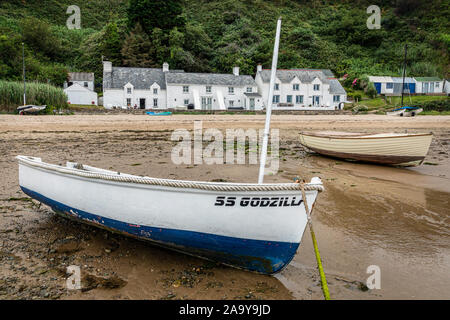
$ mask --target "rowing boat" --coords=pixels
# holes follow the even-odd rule
[[[428,152],[432,139],[432,133],[385,133],[373,134],[338,132],[303,132],[300,136],[300,143],[311,150],[321,154],[338,158],[383,164],[396,165],[414,165],[421,164]]]
[[[188,254],[212,260],[235,267],[266,274],[276,273],[284,268],[294,256],[300,244],[307,222],[307,215],[302,197],[302,186],[305,193],[310,210],[323,186],[320,178],[313,178],[309,184],[292,183],[272,184],[258,184],[203,182],[151,178],[120,173],[71,162],[67,162],[66,167],[43,162],[39,157],[17,156],[19,167],[19,184],[25,194],[49,206],[60,215],[133,237]]]
[[[400,107],[386,113],[387,115],[394,116],[409,117],[413,117],[423,111],[423,109],[418,107],[410,107],[406,106],[404,107]]]

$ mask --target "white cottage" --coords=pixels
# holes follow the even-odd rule
[[[324,69],[317,70],[313,69],[293,69],[285,70],[279,69],[276,73],[273,102],[272,106],[273,110],[334,110],[342,108],[344,103],[347,99],[347,95],[345,90],[330,70]],[[262,65],[258,65],[255,80],[263,99],[265,105],[268,99],[271,71],[270,69],[262,69]]]
[[[156,109],[167,109],[166,76],[167,73],[181,73],[185,71],[181,70],[173,70],[169,71],[169,65],[165,62],[162,69],[154,68],[141,68],[119,67],[113,67],[110,61],[103,61],[103,103],[106,108],[114,108],[112,107],[125,108]]]
[[[86,87],[79,84],[80,83],[75,83],[70,86],[64,89],[64,91],[67,95],[69,104],[86,105],[98,105],[98,94],[94,91],[91,90]]]
[[[444,81],[441,79],[437,77],[415,77],[414,79],[416,83],[416,93],[423,94],[432,94],[437,93],[435,94],[443,93],[444,89]]]
[[[164,109],[181,107],[199,110],[218,110],[235,109],[258,110],[262,108],[262,98],[259,94],[257,85],[251,76],[239,75],[239,68],[235,67],[232,74],[194,73],[187,73],[182,70],[169,70],[169,63],[164,63],[162,69],[154,68],[143,68],[113,67],[111,62],[103,61],[103,103],[106,108],[118,107],[123,108],[158,109]]]
[[[78,84],[81,86],[93,91],[95,87],[94,82],[95,76],[94,78],[94,73],[80,72],[72,72],[68,73],[67,81],[64,82],[64,89],[68,88],[74,84]]]
[[[239,75],[239,67],[233,67],[233,74],[193,73],[174,73],[166,75],[167,93],[167,104],[170,109],[179,106],[187,106],[192,107],[197,110],[225,110],[229,109],[258,110],[262,110],[262,97],[258,92],[258,88],[253,78],[247,75]]]
[[[64,91],[67,95],[69,104],[92,105],[98,105],[98,96],[94,89],[94,73],[78,72],[72,72],[68,74],[67,81],[64,82]]]

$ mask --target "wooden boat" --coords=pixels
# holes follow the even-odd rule
[[[20,106],[17,108],[17,112],[18,110],[19,114],[30,113],[36,113],[40,111],[45,109],[46,107],[45,105],[43,106],[29,105],[23,105],[25,106]]]
[[[432,133],[419,134],[395,133],[366,134],[362,133],[332,132],[302,132],[300,138],[300,143],[306,147],[318,153],[329,156],[345,159],[393,165],[410,165],[421,164],[427,153],[432,140]]]
[[[404,107],[400,107],[386,113],[388,115],[394,116],[409,117],[413,117],[423,111],[423,109],[418,107],[410,107],[406,106]]]
[[[300,244],[307,222],[307,216],[303,202],[300,183],[268,184],[219,183],[160,179],[130,175],[96,168],[67,161],[66,167],[42,162],[40,158],[24,156],[17,156],[19,164],[19,184],[24,193],[49,206],[56,212],[64,216],[140,239],[147,240],[159,245],[192,255],[217,261],[232,266],[267,274],[275,273],[283,269],[293,258]],[[320,178],[313,178],[309,184],[303,184],[309,208],[314,204],[319,191],[324,190]]]
[[[147,115],[156,116],[167,116],[172,115],[172,112],[146,112]]]

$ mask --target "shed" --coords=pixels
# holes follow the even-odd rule
[[[89,105],[98,105],[98,97],[97,93],[77,83],[75,83],[69,87],[63,90],[66,94],[68,98],[68,103],[70,104]]]

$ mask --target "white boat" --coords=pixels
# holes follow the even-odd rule
[[[20,106],[17,108],[17,112],[18,110],[19,114],[30,113],[35,113],[45,109],[46,108],[45,104],[44,106],[30,105],[25,105],[24,106]]]
[[[311,150],[324,155],[345,159],[394,165],[412,165],[421,164],[428,152],[432,139],[432,133],[387,133],[371,134],[359,133],[337,132],[303,132],[300,136],[300,143]]]
[[[414,107],[401,107],[396,109],[395,109],[386,113],[387,115],[394,116],[409,117],[413,117],[422,112],[423,110],[422,108]]]
[[[70,162],[65,167],[42,162],[40,158],[24,156],[17,156],[19,164],[19,184],[24,193],[48,206],[61,215],[140,239],[147,240],[159,245],[192,255],[220,262],[232,266],[267,274],[275,273],[283,269],[293,258],[300,244],[307,222],[307,216],[302,198],[301,185],[297,183],[267,184],[218,183],[161,179],[137,176],[110,171]],[[323,191],[323,185],[319,178],[313,178],[309,184],[304,184],[308,206],[312,208],[319,191]]]

